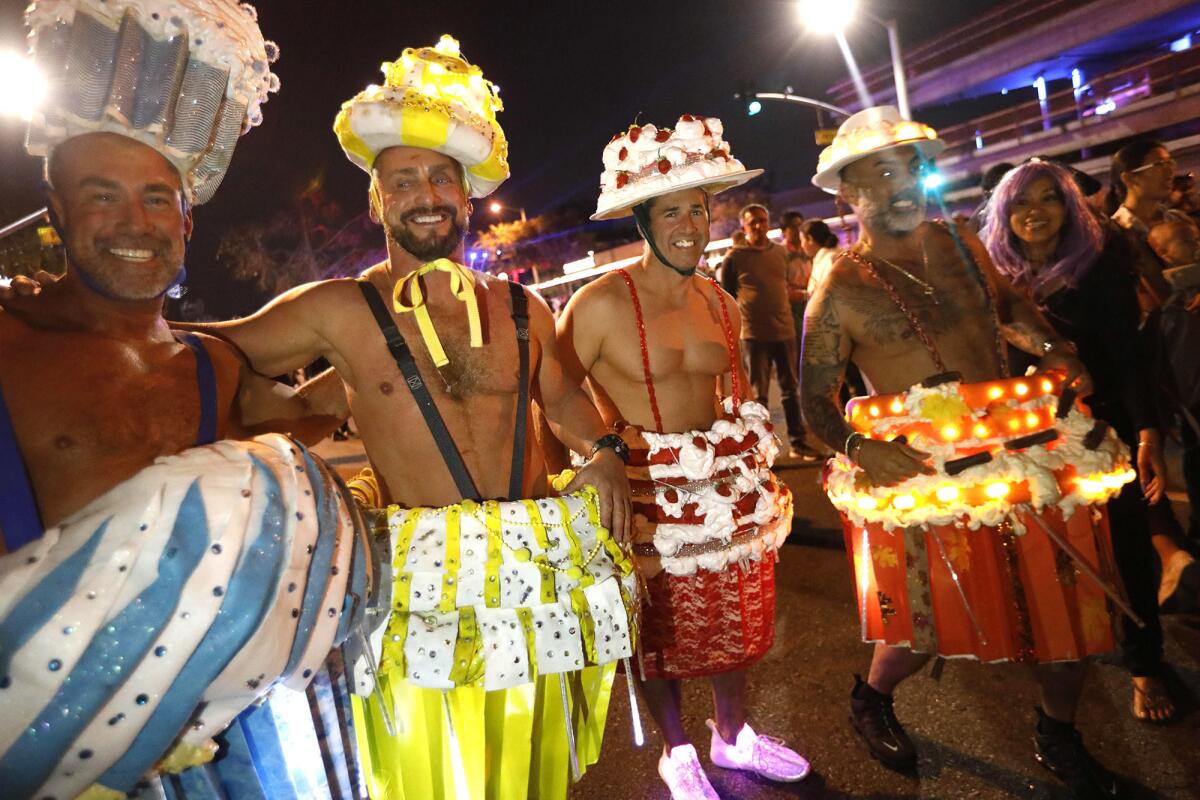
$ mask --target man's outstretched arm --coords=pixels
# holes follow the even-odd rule
[[[329,356],[332,349],[324,333],[324,327],[329,321],[342,281],[323,281],[297,287],[281,295],[250,316],[237,320],[213,323],[172,323],[172,327],[202,332],[225,339],[241,351],[255,371],[266,376],[283,375],[307,366],[319,358]]]

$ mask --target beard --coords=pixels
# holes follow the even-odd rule
[[[926,209],[924,193],[919,190],[910,190],[897,193],[880,202],[870,198],[860,197],[860,205],[856,212],[869,229],[894,237],[899,237],[910,233],[917,229],[925,219]],[[895,209],[892,203],[908,199],[914,204],[910,210]]]
[[[134,242],[101,240],[88,247],[80,247],[77,242],[67,241],[66,253],[69,266],[77,272],[89,288],[109,299],[128,301],[145,301],[161,297],[178,279],[183,263],[183,249],[164,239],[155,237]],[[154,263],[131,263],[107,254],[109,247],[150,250],[155,253]]]
[[[396,245],[416,258],[426,263],[451,256],[463,241],[466,227],[465,222],[460,222],[457,211],[453,207],[443,205],[411,209],[402,216],[398,224],[390,224],[385,225],[388,238]],[[433,214],[444,213],[450,217],[450,230],[444,235],[417,236],[408,226],[409,221],[417,216]]]

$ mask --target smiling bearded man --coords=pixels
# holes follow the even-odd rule
[[[381,616],[354,679],[356,692],[377,681],[387,703],[356,707],[356,731],[372,797],[564,798],[572,765],[580,772],[597,757],[616,661],[631,654],[632,630],[626,609],[634,586],[631,565],[618,546],[628,536],[629,498],[619,437],[609,431],[581,385],[568,379],[558,356],[553,317],[544,301],[518,284],[463,266],[462,241],[473,199],[486,197],[508,178],[507,141],[495,115],[503,108],[496,91],[448,35],[432,47],[406,48],[396,61],[383,64],[385,79],[344,103],[333,128],[348,159],[369,175],[369,216],[386,230],[387,258],[356,279],[333,279],[297,287],[243,320],[209,327],[232,340],[259,371],[281,375],[324,356],[344,383],[372,470],[356,483],[363,503],[376,513],[391,556],[393,613]],[[587,461],[556,497],[530,418],[535,399],[563,443]]]

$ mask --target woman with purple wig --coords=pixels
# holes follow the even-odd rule
[[[1109,505],[1114,555],[1133,608],[1146,624],[1142,629],[1122,619],[1121,653],[1134,681],[1133,713],[1139,719],[1163,722],[1174,714],[1174,706],[1162,680],[1162,634],[1158,614],[1155,560],[1145,502],[1161,502],[1165,487],[1165,472],[1149,357],[1138,331],[1139,312],[1128,246],[1115,230],[1109,236],[1088,207],[1068,170],[1049,161],[1033,160],[1011,170],[996,187],[980,234],[997,268],[1034,299],[1061,336],[1074,342],[1094,382],[1094,393],[1086,399],[1095,417],[1108,423],[1136,453],[1140,480],[1129,484]]]

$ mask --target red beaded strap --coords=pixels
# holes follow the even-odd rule
[[[629,290],[634,308],[640,343],[645,383],[647,388],[650,408],[655,422],[657,432],[663,432],[663,425],[660,411],[657,402],[650,366],[644,318],[638,295],[631,276],[624,268],[615,270],[624,280]]]
[[[737,344],[733,331],[724,293],[718,282],[714,278],[708,277],[709,282],[713,285],[721,310],[725,337],[730,359],[732,406],[735,413],[739,407],[741,400],[740,393]]]

